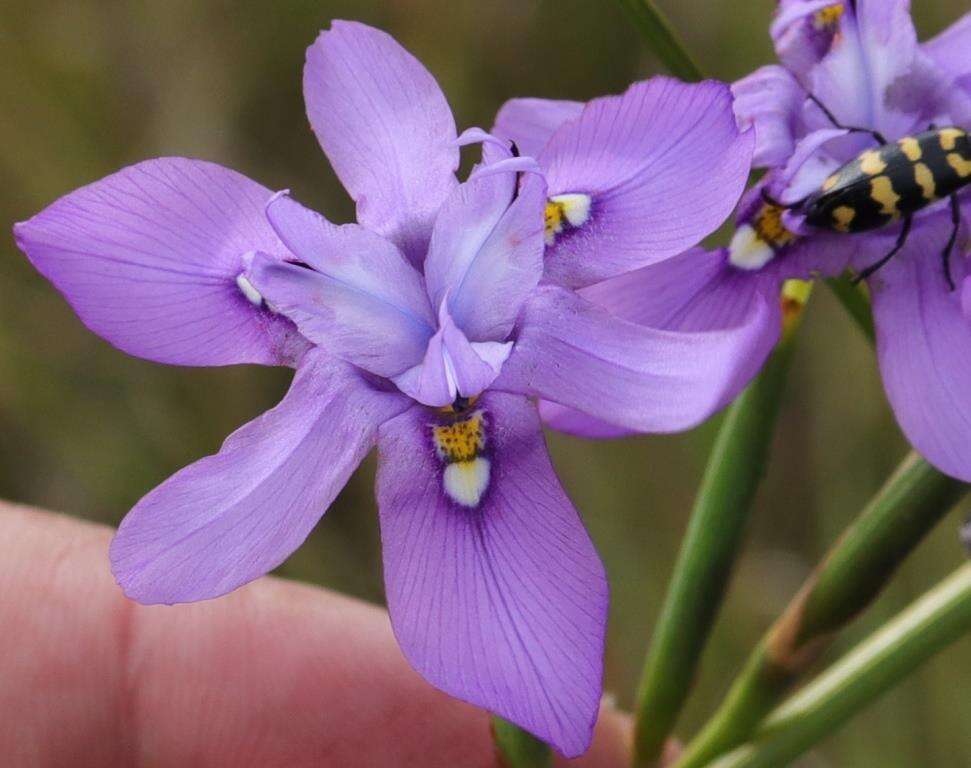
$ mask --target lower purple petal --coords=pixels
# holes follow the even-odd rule
[[[777,338],[771,327],[778,322],[778,306],[756,293],[741,324],[715,330],[686,332],[656,329],[618,318],[604,309],[566,290],[550,287],[540,289],[526,305],[518,339],[493,388],[540,397],[579,410],[605,422],[643,432],[669,432],[692,428],[732,400],[761,366]]]
[[[871,278],[879,360],[887,394],[898,421],[908,439],[925,458],[944,472],[966,481],[971,481],[971,322],[962,309],[961,290],[949,291],[940,259],[948,234],[945,227],[925,228],[912,233],[906,249]],[[953,274],[959,287],[966,273],[965,262],[952,256]]]
[[[577,514],[553,473],[534,408],[522,397],[488,393],[472,414],[450,421],[419,406],[384,425],[380,430],[377,484],[388,604],[395,634],[409,662],[432,684],[455,696],[501,715],[549,742],[568,757],[579,755],[589,746],[602,692],[602,670],[608,591],[604,569]],[[474,419],[482,437],[471,461],[487,463],[467,466],[448,458],[455,444],[436,440],[435,427],[451,429],[450,435],[469,434],[460,419]],[[477,473],[484,486],[477,498],[454,501],[446,473],[453,471]]]
[[[216,164],[180,158],[162,158],[133,165],[65,196],[28,221],[15,226],[16,241],[38,270],[63,293],[87,327],[125,352],[159,362],[182,365],[294,364],[308,347],[288,320],[269,311],[257,295],[236,281],[246,271],[245,257],[256,250],[281,258],[288,253],[267,222],[262,211],[272,193],[254,181]]]
[[[220,596],[274,569],[301,544],[373,444],[378,426],[408,406],[401,395],[374,390],[349,366],[316,350],[308,352],[288,394],[278,406],[229,435],[219,452],[181,470],[143,498],[124,519],[110,547],[112,571],[128,597],[146,604],[187,602]]]

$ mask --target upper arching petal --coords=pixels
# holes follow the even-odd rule
[[[386,33],[360,23],[335,21],[330,30],[323,32],[308,50],[304,76],[304,93],[310,122],[318,139],[340,179],[357,204],[359,222],[393,240],[416,265],[422,261],[436,211],[456,182],[454,174],[459,162],[454,119],[439,86],[422,64]]]
[[[686,429],[699,423],[732,400],[762,365],[774,342],[774,335],[765,331],[778,309],[760,296],[754,296],[744,322],[734,326],[707,331],[682,332],[647,327],[620,318],[569,291],[554,287],[540,288],[526,304],[516,344],[493,388],[541,397],[584,412],[606,423],[644,432],[668,432]]]
[[[537,158],[556,130],[565,123],[580,116],[584,106],[583,102],[534,98],[518,98],[507,101],[497,114],[493,130],[494,134],[515,142],[521,154]]]
[[[750,273],[729,265],[725,249],[710,251],[694,249],[664,261],[608,280],[582,290],[580,295],[619,318],[649,328],[688,332],[706,332],[724,330],[741,333],[747,328],[762,338],[757,347],[767,354],[779,338],[782,320],[778,311],[780,279],[769,269]],[[619,437],[632,433],[629,428],[613,425],[575,409],[544,401],[539,412],[549,428],[579,436],[599,439]],[[734,385],[736,395],[749,381],[740,375]],[[753,311],[764,305],[769,311]],[[758,369],[755,365],[750,370],[753,376]]]
[[[776,167],[784,164],[794,150],[798,133],[801,127],[801,106],[806,98],[805,91],[788,70],[775,64],[761,68],[733,84],[734,109],[740,125],[744,127],[753,126],[756,138],[753,165],[760,167]]]
[[[410,663],[431,683],[452,695],[492,711],[534,733],[570,758],[588,748],[600,701],[608,590],[604,569],[577,514],[553,472],[534,407],[521,397],[489,393],[480,400],[474,411],[455,420],[418,407],[385,424],[380,431],[377,485],[387,600],[396,637]],[[469,434],[476,442],[456,447],[445,438]]]
[[[246,271],[247,256],[257,249],[280,259],[288,253],[267,222],[262,209],[272,193],[259,184],[231,170],[202,161],[179,158],[165,158],[141,162],[66,195],[29,220],[14,226],[17,243],[40,272],[63,293],[87,327],[127,353],[159,362],[181,365],[223,365],[240,363],[295,364],[307,346],[287,320],[271,313],[255,294],[246,295],[237,279]]]
[[[380,376],[394,376],[419,362],[436,324],[419,274],[391,242],[357,224],[336,226],[287,197],[279,196],[269,205],[266,215],[301,263],[287,263],[256,256],[250,273],[253,283],[274,309],[292,320],[304,336],[338,356]]]
[[[808,77],[810,89],[843,124],[876,129],[892,141],[916,129],[923,129],[947,108],[949,83],[947,77],[920,49],[910,16],[908,0],[856,0],[856,13],[846,12],[840,21],[841,34],[836,37],[829,52]],[[817,111],[815,127],[832,127],[823,115]]]
[[[913,233],[904,251],[871,278],[879,361],[886,391],[898,421],[907,438],[926,459],[946,473],[971,482],[971,320],[962,311],[960,290],[950,291],[945,279],[940,257],[948,234],[946,227],[923,227]],[[966,273],[963,260],[951,258],[954,275],[959,286]]]
[[[433,304],[438,305],[447,297],[450,314],[470,340],[504,340],[511,330],[522,303],[541,278],[543,267],[543,216],[546,188],[540,176],[529,174],[514,200],[516,173],[498,173],[469,180],[457,188],[443,206],[435,224],[425,268],[428,293]]]
[[[547,249],[547,276],[569,287],[585,285],[674,255],[698,243],[724,221],[738,201],[749,173],[754,137],[751,132],[740,133],[733,112],[729,86],[711,81],[691,86],[660,76],[632,86],[624,95],[599,98],[588,103],[579,118],[560,127],[539,158],[546,171],[551,199],[561,195],[585,195],[584,215],[563,230]]]
[[[231,434],[217,453],[186,467],[144,497],[124,519],[110,548],[112,571],[128,597],[143,603],[177,603],[217,597],[275,568],[301,544],[373,444],[378,426],[407,408],[409,401],[399,394],[375,390],[353,368],[316,350],[308,353],[285,399],[275,408]]]

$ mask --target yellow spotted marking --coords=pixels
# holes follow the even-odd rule
[[[564,217],[563,206],[557,203],[547,202],[545,209],[544,219],[545,237],[546,244],[552,246],[555,242],[556,236],[562,232],[564,227]]]
[[[834,188],[839,180],[839,173],[834,173],[826,179],[823,183],[822,188],[824,192],[828,192]]]
[[[899,140],[898,144],[903,152],[910,161],[915,162],[919,161],[922,157],[922,150],[920,144],[916,138],[910,137],[906,137]]]
[[[887,165],[877,150],[870,150],[863,153],[859,156],[859,163],[861,171],[870,176],[875,176],[886,171]]]
[[[816,11],[813,17],[813,23],[816,29],[821,31],[827,29],[831,29],[836,26],[845,12],[844,6],[841,2]]]
[[[971,160],[966,159],[957,153],[949,153],[947,156],[947,163],[953,168],[961,179],[971,176]]]
[[[848,206],[840,206],[834,209],[832,213],[836,229],[844,232],[848,232],[851,224],[856,215],[856,211],[852,208]]]
[[[791,243],[796,237],[790,231],[786,229],[782,221],[783,209],[778,206],[764,203],[753,221],[753,226],[759,239],[771,246],[776,250]]]
[[[946,128],[939,131],[939,138],[940,144],[943,150],[948,151],[955,150],[957,139],[965,135],[965,131],[955,128]]]
[[[871,180],[871,196],[873,200],[881,205],[881,213],[890,216],[897,217],[899,213],[897,206],[900,200],[900,196],[895,191],[889,177],[885,176],[879,176]]]
[[[936,199],[936,183],[933,175],[930,169],[926,164],[918,162],[914,166],[914,173],[917,184],[921,187],[924,198],[929,201]]]
[[[433,430],[433,437],[437,453],[442,460],[448,463],[471,461],[476,458],[485,446],[485,435],[483,425],[483,411],[476,411],[466,418],[452,423],[435,426]]]
[[[433,440],[437,455],[445,465],[442,477],[443,490],[455,503],[467,507],[477,507],[489,485],[491,469],[490,460],[481,454],[486,444],[485,426],[483,412],[479,410],[460,420],[433,427]]]

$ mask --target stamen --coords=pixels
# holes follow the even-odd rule
[[[485,415],[481,409],[462,419],[433,427],[432,432],[434,446],[438,457],[445,465],[442,478],[444,492],[456,503],[466,507],[477,507],[489,484],[491,465],[489,459],[482,454],[486,446]]]

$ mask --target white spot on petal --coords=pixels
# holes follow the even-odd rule
[[[247,278],[243,272],[237,276],[236,281],[237,286],[243,295],[254,305],[258,307],[262,306],[263,302],[263,298],[260,293]]]
[[[479,456],[470,461],[463,461],[451,463],[446,466],[443,475],[443,484],[445,492],[454,502],[467,507],[477,507],[489,483],[491,466],[487,458]]]
[[[591,202],[591,196],[584,194],[562,194],[550,198],[550,201],[561,206],[563,214],[569,224],[574,227],[579,227],[586,223],[590,216]]]
[[[774,258],[775,252],[771,245],[760,238],[753,227],[747,224],[741,226],[736,230],[729,247],[729,262],[735,267],[745,270],[756,270],[761,268]]]

